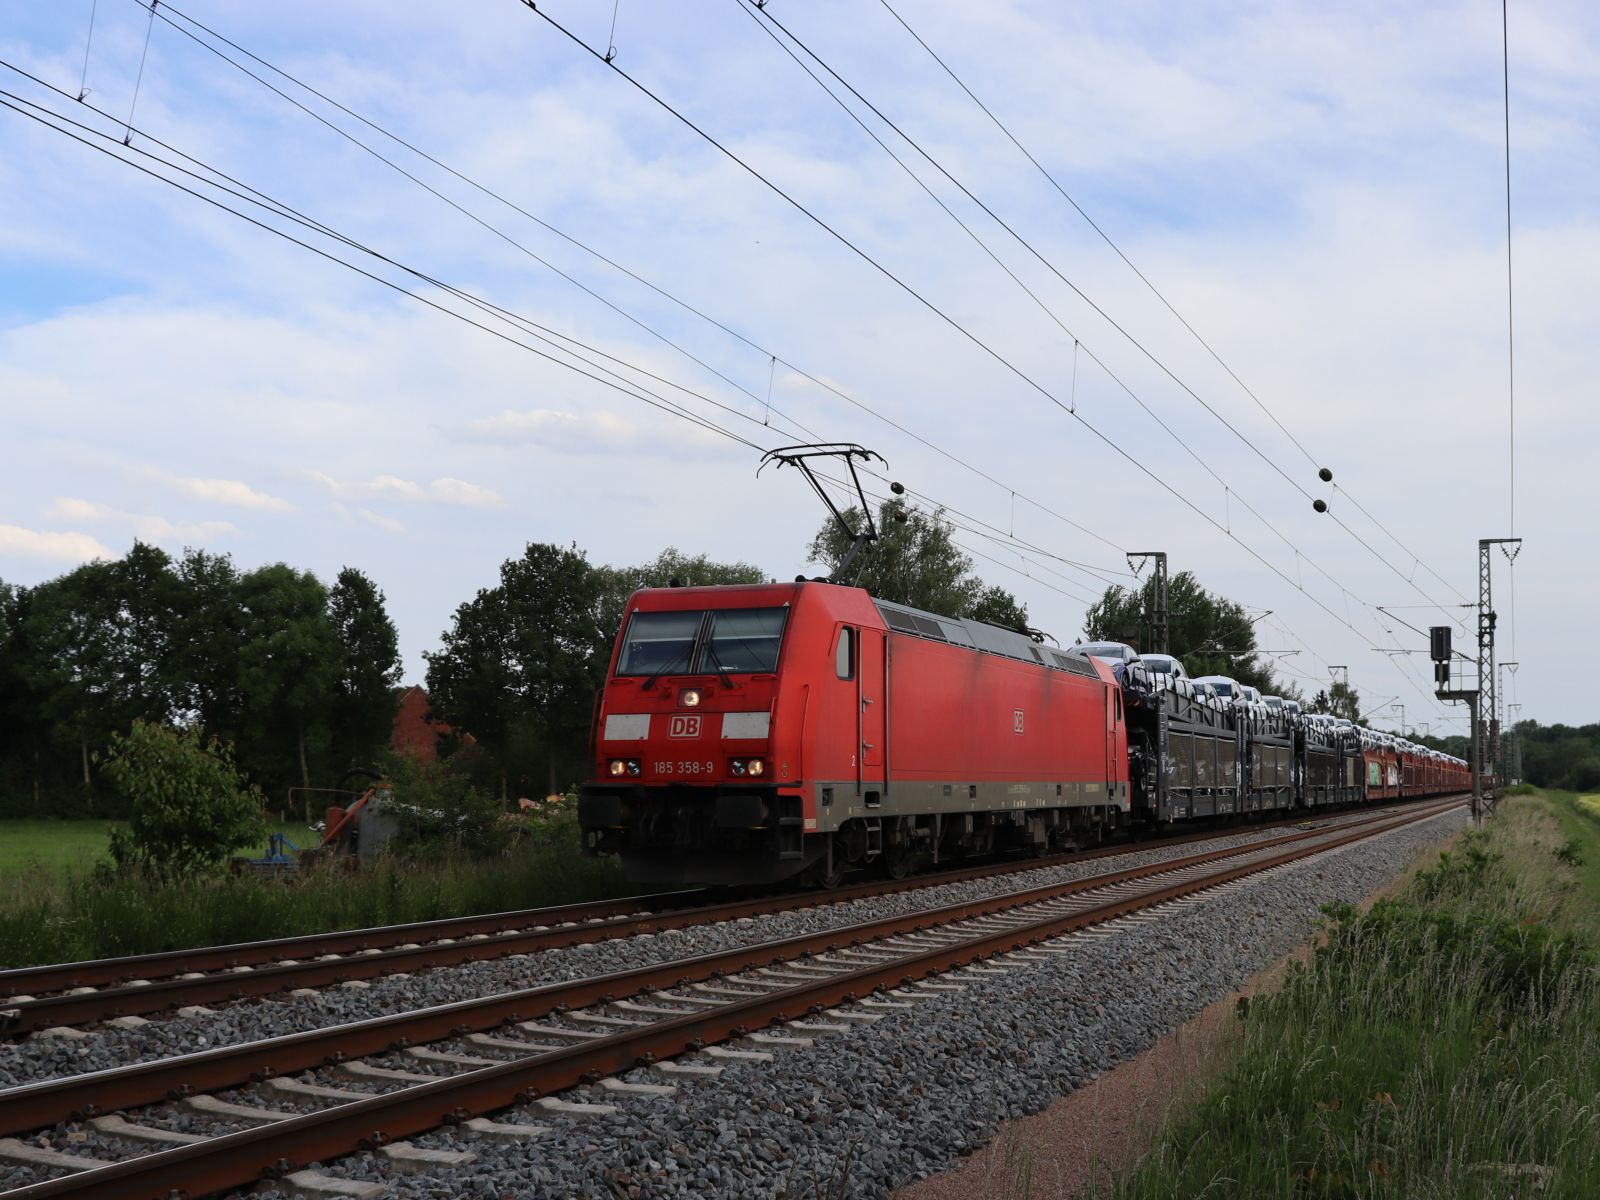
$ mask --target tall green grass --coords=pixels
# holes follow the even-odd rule
[[[169,882],[104,870],[31,870],[0,880],[0,967],[147,953],[182,948],[583,901],[625,894],[638,888],[625,882],[613,860],[581,857],[575,818],[561,817],[541,823],[502,854],[484,860],[457,852],[429,858],[381,859],[355,869],[331,864],[284,879],[225,874]]]
[[[1600,826],[1591,842],[1567,843],[1550,798],[1509,801],[1493,824],[1364,916],[1347,907],[1333,911],[1326,944],[1274,994],[1249,1005],[1234,1063],[1205,1098],[1170,1126],[1149,1156],[1114,1191],[1119,1200],[1176,1197],[1600,1197],[1600,982],[1590,904],[1574,861],[1600,852]]]

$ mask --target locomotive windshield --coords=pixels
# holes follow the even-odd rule
[[[688,671],[705,615],[703,611],[677,611],[673,612],[635,612],[630,621],[617,672],[622,675],[647,675]]]
[[[719,669],[729,673],[765,673],[775,671],[787,612],[785,608],[713,610],[701,669]]]
[[[661,674],[740,673],[769,673],[775,671],[787,612],[786,607],[726,609],[633,613],[616,669],[618,675],[652,676]]]

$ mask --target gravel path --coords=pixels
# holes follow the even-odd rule
[[[1251,830],[1204,844],[1156,846],[1112,858],[1084,861],[962,883],[936,885],[883,897],[867,898],[749,919],[545,951],[429,971],[418,975],[371,980],[368,986],[325,989],[313,997],[273,997],[223,1006],[207,1017],[161,1017],[133,1030],[101,1028],[82,1040],[37,1038],[0,1045],[0,1088],[159,1058],[519,989],[613,972],[861,922],[1187,856],[1206,848],[1246,844],[1291,832],[1283,827]],[[1346,821],[1366,814],[1344,812],[1333,819]]]
[[[540,1113],[549,1133],[533,1143],[500,1144],[442,1133],[415,1139],[424,1146],[475,1150],[476,1162],[443,1175],[402,1176],[368,1155],[355,1156],[330,1166],[327,1173],[388,1182],[391,1194],[406,1200],[452,1196],[498,1200],[502,1197],[876,1197],[948,1166],[989,1139],[999,1121],[1034,1112],[1137,1052],[1309,936],[1325,902],[1361,899],[1408,865],[1421,850],[1463,829],[1470,818],[1458,811],[1279,872],[1258,884],[1141,923],[1126,919],[1078,942],[1082,952],[996,977],[971,978],[964,991],[923,1000],[866,1028],[820,1040],[809,1049],[781,1050],[772,1065],[729,1065],[717,1082],[684,1082],[674,1098],[613,1097],[582,1090],[569,1098],[618,1102],[618,1113],[578,1119]]]

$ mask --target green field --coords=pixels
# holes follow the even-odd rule
[[[632,891],[614,860],[582,857],[575,813],[526,820],[510,843],[491,853],[444,847],[385,856],[351,869],[329,862],[283,878],[220,870],[173,878],[130,872],[97,872],[114,821],[0,821],[0,968],[124,955],[598,899]],[[304,848],[315,840],[302,822],[273,825]],[[260,854],[266,839],[240,851]]]
[[[32,870],[52,872],[90,868],[100,862],[108,862],[107,845],[111,830],[122,823],[108,820],[0,820],[0,878],[17,876]],[[273,823],[270,830],[284,833],[301,848],[313,843],[315,837],[303,822]],[[260,845],[240,847],[240,853],[263,854],[267,845],[264,839]]]

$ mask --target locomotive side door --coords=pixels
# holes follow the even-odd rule
[[[860,786],[867,795],[870,803],[881,802],[886,792],[888,677],[888,658],[885,632],[864,628],[859,631],[860,640],[858,682]]]

